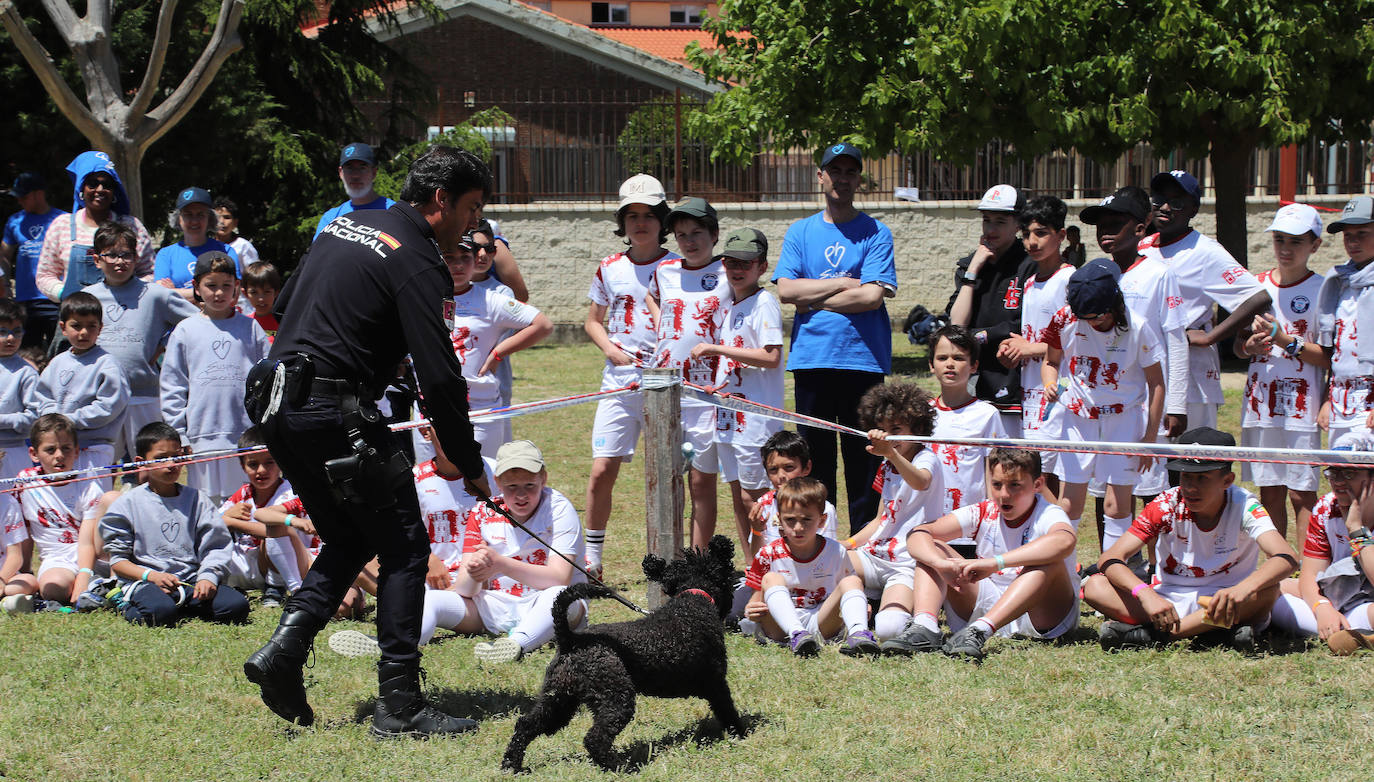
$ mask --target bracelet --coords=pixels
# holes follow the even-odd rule
[[[842,545],[848,550],[852,550],[856,548],[856,542],[852,536],[843,541]]]
[[[1331,605],[1331,601],[1325,598],[1321,598],[1313,602],[1311,607],[1314,612],[1321,604]]]
[[[1279,321],[1275,320],[1272,325],[1271,331],[1268,337],[1272,340],[1276,337],[1279,332],[1280,328]]]
[[[1145,582],[1142,582],[1131,589],[1131,596],[1134,598],[1138,598],[1139,593],[1144,590],[1150,588],[1149,584]]]
[[[495,361],[499,363],[503,358],[500,353],[494,350],[490,354],[491,358]]]
[[[148,577],[151,572],[151,568],[146,568],[141,575],[139,580],[147,582]]]
[[[1352,538],[1348,541],[1352,550],[1352,556],[1358,558],[1364,549],[1370,545],[1370,539],[1362,537],[1363,538]]]
[[[994,560],[999,571],[1004,570],[1006,566],[1005,560],[1003,555],[998,554],[994,556]]]
[[[284,521],[284,525],[287,527],[293,527],[293,522],[297,517],[293,514],[287,514]]]
[[[89,576],[94,577],[95,573],[91,568],[86,567],[82,567],[78,569],[78,574],[84,574]]]

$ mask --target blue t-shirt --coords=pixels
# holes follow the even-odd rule
[[[374,200],[361,205],[354,206],[350,200],[346,201],[339,205],[326,211],[318,221],[314,236],[317,237],[328,224],[338,217],[359,210],[388,209],[396,203],[393,199],[380,196]]]
[[[847,223],[838,225],[826,222],[823,212],[793,223],[786,233],[773,279],[830,279],[847,275],[863,283],[879,283],[896,290],[896,276],[892,234],[884,224],[863,213]],[[787,370],[842,369],[888,374],[891,370],[891,325],[885,305],[867,312],[846,314],[814,309],[794,317]]]
[[[22,210],[10,216],[6,223],[3,234],[3,242],[16,248],[15,269],[15,300],[21,302],[47,299],[37,289],[35,275],[46,231],[51,222],[68,213],[55,208],[42,215],[35,215]]]
[[[226,252],[234,261],[236,274],[241,280],[242,272],[237,254],[232,248],[214,239],[207,239],[205,244],[192,248],[187,247],[183,241],[160,249],[155,257],[154,270],[154,280],[171,279],[175,288],[191,288],[194,280],[194,270],[197,258],[206,252],[217,251]]]

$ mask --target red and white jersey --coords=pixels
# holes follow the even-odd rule
[[[781,538],[778,510],[776,502],[776,489],[771,489],[756,501],[764,521],[763,539],[765,546]],[[818,533],[828,538],[838,540],[838,524],[837,515],[834,505],[828,500],[825,505],[824,519]]]
[[[934,453],[927,447],[918,452],[911,461],[914,467],[930,471],[932,484],[923,492],[911,487],[892,466],[890,462],[884,460],[875,478],[874,489],[881,493],[880,525],[859,550],[878,559],[895,562],[911,562],[905,539],[915,526],[935,521],[943,514],[945,496],[942,470]]]
[[[33,466],[20,471],[17,477],[24,488],[16,495],[23,517],[28,527],[28,534],[33,540],[41,558],[63,559],[74,558],[62,552],[74,552],[82,522],[93,514],[104,491],[99,481],[79,481],[56,485],[47,483],[42,476],[41,467]]]
[[[297,496],[293,496],[282,504],[283,510],[288,514],[308,519],[309,515],[301,499]],[[311,535],[298,531],[298,535],[313,557],[318,555],[323,545],[323,541],[317,534]]]
[[[1055,313],[1066,304],[1066,285],[1075,268],[1066,263],[1043,282],[1031,275],[1024,283],[1021,299],[1021,336],[1029,342],[1040,343],[1044,341],[1043,335]],[[1022,405],[1022,433],[1026,439],[1058,439],[1062,430],[1063,407],[1059,405],[1051,406],[1046,416],[1041,371],[1041,358],[1024,362],[1021,369]]]
[[[251,512],[259,508],[254,499],[254,491],[251,483],[244,483],[241,487],[227,498],[220,506],[218,513],[222,516],[232,507],[240,503],[247,503]],[[283,505],[295,497],[289,482],[282,479],[265,507]],[[259,539],[247,533],[236,535],[236,542],[239,547],[244,550],[255,548],[259,545]],[[301,539],[310,545],[305,536]]]
[[[1351,286],[1342,286],[1336,309],[1333,333],[1322,335],[1322,344],[1332,347],[1329,393],[1331,404],[1330,429],[1364,428],[1369,406],[1369,396],[1374,381],[1360,372],[1358,357],[1358,345],[1357,301],[1361,291]]]
[[[1089,419],[1139,411],[1149,397],[1143,368],[1156,364],[1164,365],[1165,351],[1158,330],[1148,321],[1132,323],[1129,329],[1122,331],[1114,327],[1102,332],[1074,317],[1069,307],[1065,306],[1055,316],[1046,332],[1046,342],[1050,347],[1064,350],[1065,373],[1061,375],[1067,386],[1060,398],[1068,412]]]
[[[719,344],[739,348],[762,348],[783,345],[782,320],[779,301],[771,292],[761,289],[737,303],[730,294],[725,296],[718,312],[719,326]],[[782,363],[773,368],[751,366],[722,356],[718,357],[714,384],[723,385],[719,391],[781,409],[784,395],[784,369]],[[718,407],[715,441],[747,446],[761,446],[782,427],[778,420]]]
[[[1318,501],[1311,512],[1307,534],[1302,547],[1302,555],[1334,562],[1352,555],[1348,534],[1342,511],[1336,502],[1334,493],[1328,493]]]
[[[657,326],[657,344],[652,366],[660,368],[680,368],[686,381],[701,385],[710,385],[714,379],[717,361],[713,356],[695,360],[690,357],[691,349],[700,343],[719,344],[719,310],[731,294],[724,277],[722,264],[714,259],[703,267],[692,269],[685,268],[683,259],[675,257],[660,262],[649,282],[648,293],[658,301],[660,310]]]
[[[818,536],[819,548],[810,559],[802,560],[793,556],[786,539],[780,538],[761,548],[755,556],[746,574],[745,581],[747,587],[756,591],[761,590],[763,577],[772,572],[781,574],[795,606],[804,609],[813,609],[820,606],[828,596],[834,592],[842,578],[853,573],[845,548],[833,539],[825,536]]]
[[[1060,506],[1047,502],[1042,496],[1036,495],[1034,505],[1028,516],[1018,525],[1012,527],[1002,515],[999,503],[990,499],[960,508],[953,513],[964,536],[974,541],[977,557],[990,559],[1017,549],[1046,534],[1059,525],[1064,525],[1076,534],[1077,525]],[[1022,567],[1008,567],[989,576],[989,580],[1004,590],[1022,572]],[[1075,553],[1071,552],[1064,560],[1064,565],[1076,592],[1079,580]]]
[[[11,493],[0,493],[0,567],[4,564],[8,546],[17,545],[30,537],[20,506]]]
[[[656,268],[663,260],[680,258],[675,254],[664,249],[659,257],[642,263],[635,263],[626,252],[619,252],[602,259],[586,296],[594,303],[607,308],[606,327],[611,342],[628,355],[642,363],[650,362],[657,344],[657,336],[647,302],[648,284]]]
[[[500,383],[497,372],[491,371],[484,375],[477,375],[491,352],[504,338],[507,331],[524,329],[540,314],[538,309],[528,304],[474,285],[468,291],[454,296],[454,314],[451,338],[454,349],[462,365],[463,375],[468,385],[468,398],[471,409],[487,409],[499,406],[501,398]]]
[[[989,449],[983,447],[933,443],[927,446],[938,459],[942,470],[945,498],[942,513],[948,513],[958,508],[985,500],[985,460]],[[933,402],[937,413],[932,436],[955,438],[1006,438],[999,410],[990,403],[976,398],[957,408],[950,408],[937,398]]]
[[[1141,242],[1141,254],[1159,259],[1173,271],[1182,297],[1181,314],[1188,329],[1198,328],[1211,332],[1216,304],[1232,312],[1263,288],[1257,279],[1234,259],[1218,242],[1193,230],[1173,242],[1163,244],[1158,233]],[[1191,403],[1220,404],[1224,402],[1220,380],[1220,363],[1217,347],[1190,347],[1189,363],[1192,379],[1187,400]]]
[[[460,565],[467,515],[477,505],[479,501],[465,490],[463,477],[447,478],[436,471],[433,459],[417,464],[412,471],[415,480],[421,515],[427,529],[432,553],[445,563],[450,571],[455,571]]]
[[[558,556],[522,529],[511,524],[505,517],[483,504],[470,511],[467,516],[463,541],[463,554],[468,554],[484,543],[499,554],[542,567]],[[557,490],[545,486],[535,513],[523,524],[545,541],[549,541],[554,550],[577,562],[583,562],[584,551],[579,518],[571,502]],[[484,588],[517,597],[538,593],[538,589],[527,586],[505,575],[498,575],[484,584]],[[573,568],[570,584],[585,581],[585,575]],[[504,509],[509,510],[500,496],[494,501]]]
[[[1147,505],[1132,523],[1129,532],[1145,542],[1154,541],[1154,561],[1158,566],[1157,583],[1191,588],[1204,587],[1224,588],[1234,586],[1256,570],[1260,549],[1257,540],[1264,532],[1276,530],[1268,513],[1252,493],[1233,485],[1226,489],[1225,503],[1219,523],[1211,530],[1202,530],[1195,524],[1178,488],[1168,489]]]
[[[1316,419],[1320,401],[1320,380],[1318,367],[1288,356],[1278,346],[1272,346],[1268,354],[1250,358],[1241,424],[1245,428],[1280,428],[1292,431],[1314,432],[1317,428]],[[1287,334],[1313,342],[1317,341],[1318,329],[1316,306],[1323,278],[1311,271],[1300,281],[1284,286],[1277,284],[1275,270],[1260,273],[1258,278],[1273,300],[1272,312],[1281,329]]]

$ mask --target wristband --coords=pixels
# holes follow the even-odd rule
[[[297,517],[293,514],[287,514],[284,521],[284,525],[287,527],[293,527],[293,522]]]
[[[498,363],[502,361],[502,357],[497,351],[493,350],[490,354],[491,358]]]
[[[1279,332],[1280,328],[1279,321],[1275,320],[1272,325],[1271,331],[1269,335],[1271,341],[1276,337]]]
[[[151,568],[146,568],[141,575],[139,580],[147,582],[148,577],[151,572]]]
[[[998,554],[994,556],[994,561],[999,571],[1004,570],[1006,566],[1005,560],[1003,555]]]
[[[1315,612],[1318,607],[1323,604],[1332,605],[1329,599],[1322,598],[1313,602],[1312,606],[1312,610]]]
[[[94,577],[94,571],[90,568],[86,567],[82,567],[78,569],[78,573],[83,574]]]
[[[1144,590],[1151,587],[1148,583],[1142,582],[1131,589],[1131,596],[1134,598],[1138,598],[1139,593]]]
[[[857,547],[854,538],[851,536],[844,541],[842,545],[848,550],[852,550]]]

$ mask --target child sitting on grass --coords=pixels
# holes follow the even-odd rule
[[[243,453],[237,458],[247,480],[219,509],[225,525],[235,539],[230,566],[230,584],[239,588],[262,588],[264,605],[277,606],[285,599],[286,592],[300,587],[304,570],[308,567],[309,559],[304,546],[295,533],[313,535],[314,530],[307,523],[294,529],[285,525],[267,524],[253,519],[256,509],[284,503],[295,497],[289,483],[285,481],[275,460],[268,451]],[[261,447],[264,443],[256,427],[251,427],[238,439],[238,449]]]
[[[765,471],[772,488],[758,499],[749,515],[750,536],[746,550],[751,561],[760,549],[781,537],[778,521],[777,491],[782,485],[795,478],[804,478],[810,475],[812,467],[809,445],[798,431],[782,430],[772,434],[759,450]],[[828,538],[839,540],[837,513],[833,503],[827,500],[824,507],[824,517],[819,533]]]
[[[0,493],[0,596],[0,606],[8,613],[25,613],[33,609],[34,597],[38,590],[38,583],[33,575],[22,571],[24,557],[23,544],[30,539],[22,513],[12,493]]]
[[[146,482],[116,499],[100,522],[100,530],[113,572],[123,587],[123,616],[131,623],[171,627],[187,616],[223,623],[246,622],[250,607],[243,593],[221,583],[227,575],[232,541],[213,503],[199,490],[178,484],[182,469],[177,463],[145,469]],[[183,455],[180,433],[165,423],[153,422],[140,429],[136,441],[138,456],[144,461]]]

